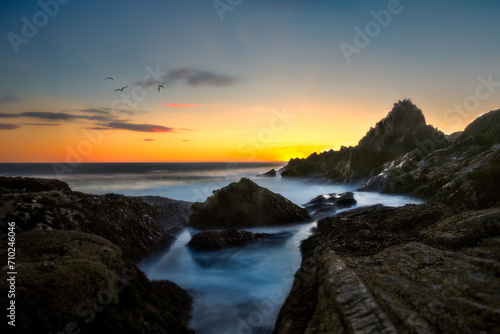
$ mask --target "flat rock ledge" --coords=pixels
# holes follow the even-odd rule
[[[262,239],[273,239],[276,237],[272,234],[262,233],[253,233],[246,231],[234,229],[226,229],[222,230],[212,230],[200,232],[194,235],[187,245],[196,251],[214,251],[227,248],[244,246],[255,242]]]

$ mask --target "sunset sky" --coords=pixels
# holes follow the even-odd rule
[[[393,0],[389,1],[265,0],[151,0],[145,1],[44,0],[38,1],[2,1],[0,5],[0,162],[106,162],[247,161],[281,161],[354,144],[401,99],[410,98],[425,114],[427,122],[448,133],[463,129],[471,120],[488,111],[500,108],[500,1]],[[127,86],[122,92],[115,90]]]

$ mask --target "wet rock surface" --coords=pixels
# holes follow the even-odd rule
[[[215,191],[204,203],[195,203],[190,207],[193,213],[190,219],[190,225],[199,229],[230,228],[281,225],[304,221],[310,218],[306,210],[296,205],[279,194],[274,193],[264,188],[259,186],[252,181],[246,178],[242,178],[239,182],[235,182],[225,187]]]
[[[379,191],[383,193],[411,195],[450,205],[460,205],[468,208],[479,209],[500,205],[500,109],[488,113],[475,120],[461,133],[457,137],[449,147],[427,153],[419,149],[410,152],[399,158],[385,164],[381,172],[360,186],[358,190],[365,191]],[[425,143],[429,150],[433,147],[434,142],[430,141]]]
[[[34,230],[17,234],[16,242],[16,279],[16,333],[58,333],[62,332],[89,333],[194,333],[186,327],[191,306],[191,299],[188,294],[174,283],[166,281],[150,282],[136,266],[123,258],[120,248],[102,237],[78,231],[46,230]],[[7,291],[7,276],[4,270],[0,275],[1,279],[0,286],[1,291]],[[2,239],[0,253],[2,257],[7,258],[7,241]],[[9,329],[6,321],[2,321],[0,326],[2,333],[8,333]]]
[[[354,195],[351,191],[346,193],[340,194],[333,193],[325,195],[320,195],[316,197],[304,205],[305,209],[308,211],[312,218],[317,219],[324,218],[332,215],[336,213],[340,209],[350,208],[357,204],[357,202],[354,198]]]
[[[214,251],[227,248],[244,246],[262,239],[273,239],[276,237],[272,234],[262,233],[252,233],[247,231],[232,229],[226,229],[222,230],[213,230],[200,232],[194,235],[187,245],[196,251]]]
[[[423,204],[392,208],[376,206],[357,209],[320,220],[314,234],[302,243],[303,261],[295,276],[293,287],[282,308],[276,323],[274,333],[447,333],[497,332],[500,307],[500,207],[476,211],[436,204]]]
[[[277,175],[277,173],[275,169],[272,169],[267,172],[257,175],[259,177],[276,177]]]
[[[129,197],[115,194],[93,195],[72,191],[66,183],[56,180],[28,178],[16,178],[0,177],[0,223],[2,230],[6,231],[7,221],[15,221],[18,232],[33,230],[77,230],[98,235],[107,239],[120,247],[125,257],[131,260],[137,261],[153,252],[166,247],[173,241],[179,228],[186,225],[191,214],[190,207],[191,203],[158,197]]]
[[[0,225],[3,231],[7,231],[7,222],[15,222],[16,242],[16,312],[18,333],[59,333],[63,332],[90,333],[194,333],[186,327],[190,317],[191,299],[186,291],[170,281],[150,282],[134,263],[154,251],[166,248],[173,239],[177,229],[186,224],[190,214],[189,203],[156,197],[135,198],[112,194],[97,196],[72,191],[65,182],[45,179],[0,177]],[[7,260],[8,241],[3,234],[0,239],[0,255]],[[1,274],[0,290],[7,294],[7,276],[5,270]],[[2,320],[0,331],[7,332],[7,323]]]

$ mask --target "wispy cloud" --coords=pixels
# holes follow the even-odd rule
[[[203,85],[212,86],[229,86],[235,84],[236,78],[226,75],[219,74],[204,70],[189,68],[180,68],[171,70],[162,77],[160,82],[153,81],[149,82],[138,81],[134,85],[139,86],[143,85],[152,86],[156,84],[161,84],[165,86],[174,84],[178,82],[183,82],[191,86],[199,86]]]
[[[21,123],[22,125],[37,126],[58,126],[61,124],[57,123]]]
[[[0,130],[13,130],[21,127],[19,126],[21,125],[7,123],[0,123]]]
[[[113,122],[106,125],[109,127],[115,129],[119,129],[132,131],[143,132],[171,132],[175,130],[174,128],[166,127],[158,125],[146,124],[142,124],[122,123]]]
[[[91,108],[87,109],[82,109],[68,110],[64,110],[62,111],[69,112],[79,112],[97,114],[101,114],[106,115],[110,114],[110,108],[96,109],[98,108]]]
[[[0,95],[0,104],[18,102],[22,100],[22,99],[19,95],[12,93],[5,93]]]
[[[191,142],[191,140],[185,140],[187,139],[183,140],[181,141],[183,142]]]
[[[148,142],[157,141],[154,139],[147,138],[148,139],[144,139],[144,141]]]
[[[67,113],[59,112],[42,112],[35,111],[31,112],[23,112],[18,114],[6,113],[0,113],[0,118],[33,118],[41,120],[48,120],[55,121],[59,120],[64,121],[72,121],[81,119],[86,120],[106,122],[111,120],[110,118],[101,116],[95,116],[75,115]]]

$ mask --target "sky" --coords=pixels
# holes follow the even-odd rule
[[[461,130],[480,114],[500,108],[500,1],[394,0],[385,1],[323,0],[108,0],[42,0],[38,1],[1,1],[0,7],[0,162],[62,162],[73,165],[83,162],[282,161],[344,146],[356,145],[371,126],[384,117],[398,100],[409,98],[424,112],[427,121],[447,134]]]

